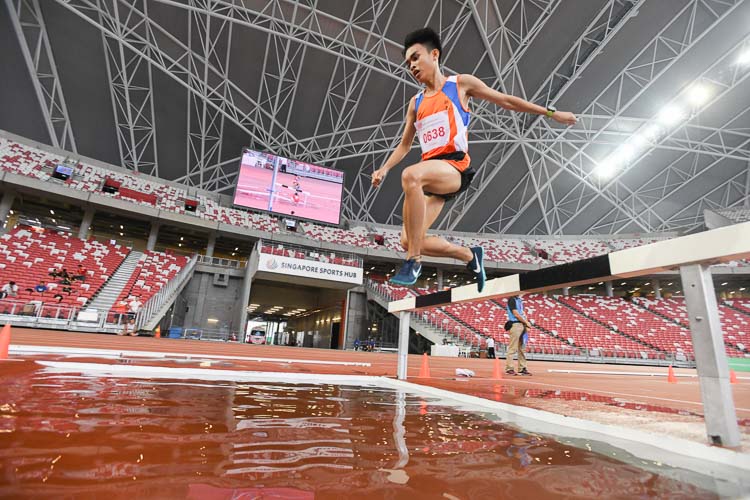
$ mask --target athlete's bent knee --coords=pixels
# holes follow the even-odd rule
[[[419,187],[421,180],[421,176],[416,168],[408,167],[402,173],[402,187],[405,189],[412,187]]]

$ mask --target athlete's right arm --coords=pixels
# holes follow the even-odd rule
[[[406,115],[404,131],[400,142],[390,155],[383,166],[376,170],[372,176],[372,185],[377,188],[382,182],[389,170],[396,166],[410,151],[416,132],[415,126],[416,116],[415,98],[411,98]]]
[[[511,311],[513,314],[527,329],[532,327],[532,326],[525,316],[515,309]]]

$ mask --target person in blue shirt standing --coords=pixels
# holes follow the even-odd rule
[[[531,326],[523,311],[523,301],[519,295],[508,298],[507,308],[508,320],[511,325],[508,331],[510,336],[506,359],[506,374],[511,375],[521,375],[530,376],[531,374],[527,369],[526,365],[525,348],[528,337],[528,330]],[[517,364],[518,372],[514,371],[512,366],[513,356],[517,352],[518,361]]]

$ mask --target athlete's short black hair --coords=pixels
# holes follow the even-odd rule
[[[426,27],[414,31],[408,34],[405,38],[402,55],[405,56],[407,50],[412,46],[416,44],[422,44],[430,51],[436,48],[439,52],[439,63],[441,63],[443,50],[440,37],[431,27]]]

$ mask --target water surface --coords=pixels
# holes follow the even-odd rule
[[[330,499],[337,498],[451,499],[614,498],[716,498],[711,492],[610,457],[505,426],[482,415],[440,405],[432,400],[390,389],[319,384],[212,382],[197,380],[145,380],[47,372],[31,361],[0,363],[0,498],[181,498],[209,499],[254,498]]]

